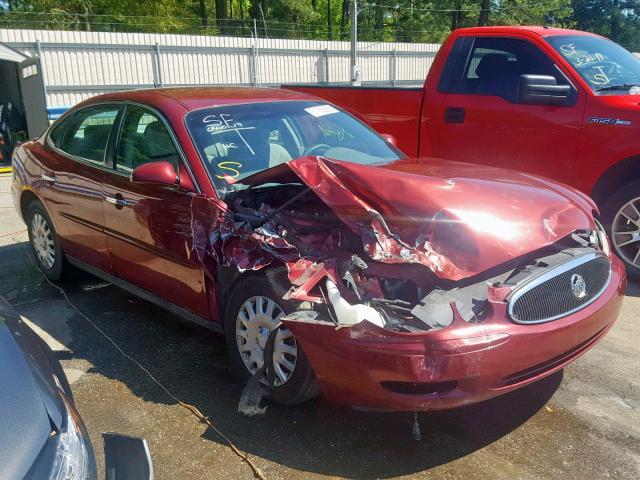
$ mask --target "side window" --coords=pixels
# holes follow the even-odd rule
[[[165,125],[156,114],[143,107],[133,105],[127,107],[120,139],[117,150],[116,163],[117,171],[129,174],[138,166],[146,163],[158,161],[170,161],[178,172],[179,168],[179,154]]]
[[[61,149],[61,144],[66,128],[69,123],[69,116],[67,118],[56,124],[50,132],[49,137],[54,146]]]
[[[52,142],[63,151],[70,154],[84,159],[98,165],[105,165],[105,153],[111,131],[117,117],[119,110],[117,106],[96,106],[83,109],[69,117],[52,132]]]
[[[508,38],[478,37],[473,40],[473,44],[466,50],[467,54],[466,61],[453,62],[449,67],[449,73],[451,81],[449,87],[441,85],[441,91],[448,93],[456,93],[498,96],[514,102],[517,98],[518,83],[521,75],[527,74],[552,76],[556,78],[558,85],[569,85],[568,81],[549,58],[534,45],[527,41],[518,39]]]

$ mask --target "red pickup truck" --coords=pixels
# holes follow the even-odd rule
[[[628,51],[603,37],[581,31],[538,27],[481,27],[455,30],[445,42],[434,60],[422,89],[312,86],[287,86],[325,99],[361,117],[380,133],[388,134],[407,155],[419,157],[435,157],[520,170],[562,181],[593,196],[601,210],[601,219],[610,234],[617,253],[625,261],[629,275],[640,280],[640,62]]]

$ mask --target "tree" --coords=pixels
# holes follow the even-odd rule
[[[573,0],[574,17],[576,28],[583,29],[606,36],[619,43],[637,48],[640,43],[640,1],[620,0]]]
[[[480,11],[477,24],[479,26],[484,26],[488,24],[489,17],[490,11],[490,0],[480,0]]]

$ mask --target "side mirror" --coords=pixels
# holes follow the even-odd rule
[[[518,103],[540,105],[563,105],[569,97],[571,92],[571,87],[568,85],[557,85],[557,80],[553,76],[526,74],[519,76],[518,89]]]
[[[397,147],[397,141],[396,137],[390,134],[383,133],[382,135],[381,133],[381,137],[385,139],[386,142],[394,146],[395,147]]]
[[[140,165],[134,169],[131,175],[131,179],[132,183],[150,184],[165,186],[177,187],[179,184],[179,178],[174,168],[173,164],[167,161],[158,161]]]

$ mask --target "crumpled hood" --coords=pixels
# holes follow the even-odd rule
[[[597,208],[589,198],[573,189],[539,177],[507,170],[435,159],[401,160],[385,166],[369,166],[317,157],[303,157],[245,179],[244,183],[257,184],[269,181],[292,181],[291,172],[312,189],[315,194],[335,212],[338,217],[362,237],[365,249],[372,259],[388,263],[419,263],[428,267],[441,277],[456,280],[474,275],[555,242],[576,230],[595,228],[592,212]]]

